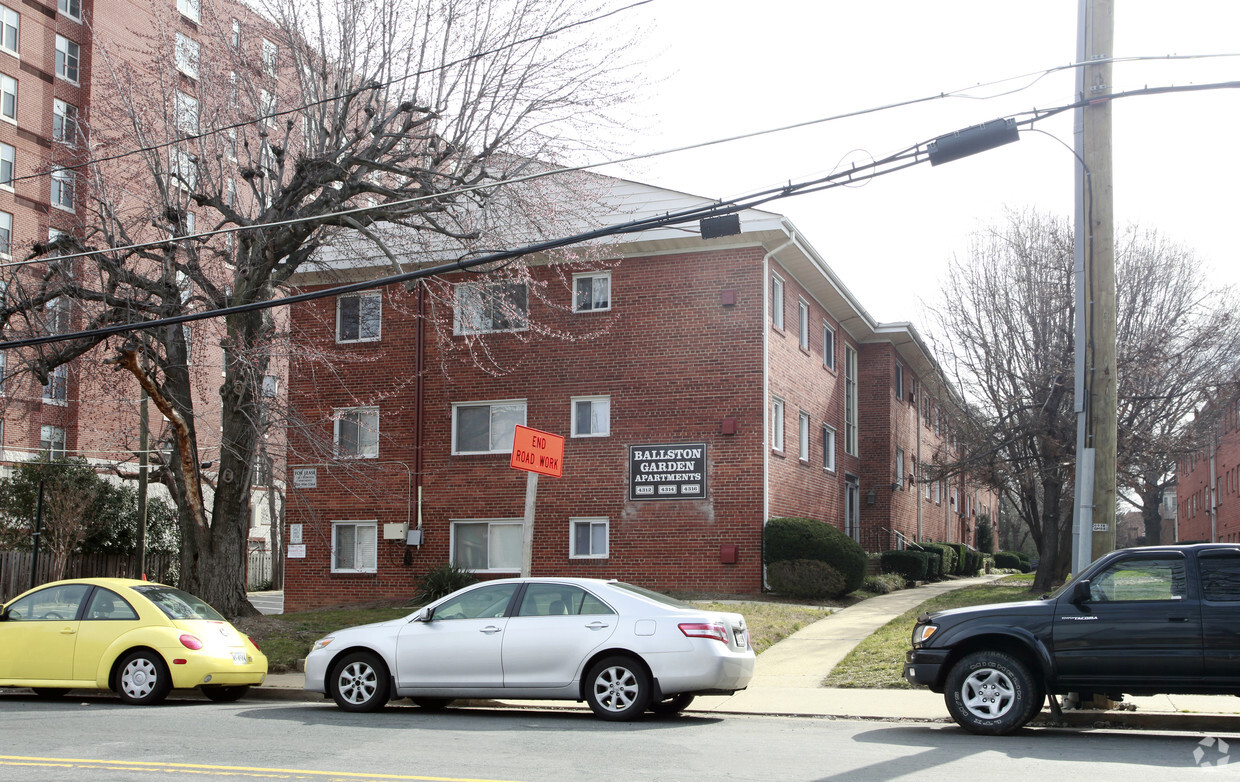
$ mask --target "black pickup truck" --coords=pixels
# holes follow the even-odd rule
[[[919,616],[903,669],[906,680],[943,694],[951,717],[964,728],[978,734],[1001,735],[1017,730],[1040,712],[1048,694],[1097,693],[1117,699],[1123,694],[1240,694],[1240,544],[1201,544],[1124,549],[1105,555],[1057,591],[1038,600],[957,609]]]

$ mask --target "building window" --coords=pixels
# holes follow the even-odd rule
[[[571,536],[570,558],[578,558],[602,559],[608,557],[609,521],[605,518],[570,518]]]
[[[928,473],[927,465],[923,464],[921,470],[923,478],[923,483],[924,487],[923,492],[924,499],[928,501],[932,499],[932,482],[926,477]]]
[[[11,256],[13,215],[6,212],[0,212],[0,256],[8,257]]]
[[[60,459],[66,456],[66,443],[65,430],[60,426],[41,425],[40,450],[47,453],[49,459]]]
[[[6,6],[0,5],[0,48],[14,55],[18,55],[19,25],[20,18],[18,13]]]
[[[174,57],[176,69],[180,72],[192,79],[197,79],[199,74],[200,48],[198,42],[182,33],[176,33]]]
[[[376,573],[377,553],[377,521],[332,521],[332,572],[359,573]]]
[[[56,367],[49,373],[48,381],[43,387],[42,398],[45,403],[57,404],[62,405],[67,404],[68,396],[68,365],[61,365]]]
[[[339,409],[335,411],[334,433],[335,453],[339,458],[376,458],[379,453],[379,411],[377,407]]]
[[[610,435],[610,400],[608,396],[594,396],[572,398],[571,429],[573,437],[605,437]]]
[[[76,21],[81,21],[81,4],[80,0],[58,0],[58,11]]]
[[[232,22],[232,32],[230,42],[233,48],[239,49],[241,45],[241,24],[239,20],[233,17]]]
[[[181,14],[195,23],[200,22],[200,0],[177,0],[177,6],[178,10]]]
[[[0,143],[0,187],[11,190],[13,188],[15,164],[15,148],[9,144]]]
[[[79,82],[80,52],[80,45],[62,36],[57,35],[55,41],[56,52],[55,59],[55,68],[57,76],[75,84]]]
[[[479,521],[453,521],[451,527],[452,564],[459,568],[476,572],[499,571],[508,572],[521,570],[523,543],[523,524],[520,520],[502,519]]]
[[[798,432],[799,438],[799,458],[802,463],[808,464],[810,460],[810,437],[811,419],[809,413],[801,411],[799,415],[799,428]]]
[[[799,300],[798,313],[798,331],[799,345],[802,350],[808,351],[810,338],[809,335],[809,304],[803,300]]]
[[[859,452],[858,443],[858,405],[857,372],[857,353],[851,346],[845,345],[845,452],[850,455],[857,456]]]
[[[273,375],[264,375],[261,386],[261,396],[268,399],[277,397],[279,386],[279,378]]]
[[[774,450],[782,452],[784,449],[784,400],[777,398],[772,398],[771,407],[771,446]]]
[[[273,79],[278,78],[278,46],[273,42],[264,38],[262,41],[262,59],[263,69],[266,75]]]
[[[823,363],[825,368],[834,371],[835,367],[835,332],[834,328],[824,321],[823,326]]]
[[[895,456],[895,483],[897,489],[902,488],[904,483],[905,467],[904,465],[905,455],[904,449],[897,446]]]
[[[0,75],[0,118],[11,122],[16,123],[16,107],[18,83],[12,76]]]
[[[74,197],[75,177],[74,172],[66,169],[56,169],[51,172],[50,183],[50,201],[53,206],[70,212],[74,211]]]
[[[171,176],[171,183],[175,186],[191,190],[196,189],[197,171],[197,161],[194,155],[180,148],[169,150],[169,172]]]
[[[44,309],[44,322],[48,335],[57,335],[66,334],[70,330],[71,300],[63,297],[57,297],[46,303]]]
[[[772,325],[779,330],[783,330],[784,326],[784,280],[777,274],[772,274],[771,279],[771,307]]]
[[[835,457],[836,447],[836,431],[833,427],[823,424],[823,469],[833,473],[836,469],[836,461]]]
[[[53,138],[56,142],[72,146],[76,143],[78,126],[77,119],[78,112],[76,106],[60,99],[53,99]]]
[[[261,120],[268,124],[274,123],[276,119],[276,93],[265,89],[260,89],[258,113]],[[274,161],[264,162],[265,168],[274,169]]]
[[[526,330],[528,324],[528,291],[525,283],[460,283],[455,286],[454,333],[460,335]]]
[[[933,501],[936,505],[941,504],[942,498],[942,481],[934,481],[932,484]]]
[[[459,403],[453,405],[453,454],[509,453],[512,449],[516,425],[526,425],[526,402],[522,400],[505,401],[480,403]]]
[[[897,399],[904,400],[904,369],[902,365],[896,362],[895,369],[895,392]]]
[[[591,273],[574,275],[573,279],[574,295],[574,312],[592,312],[609,310],[611,306],[610,298],[611,276],[610,271],[601,273]]]
[[[176,128],[183,134],[193,135],[199,133],[199,101],[194,97],[178,90],[174,97],[174,111]]]
[[[376,341],[381,338],[382,304],[381,294],[376,292],[342,295],[337,298],[337,320],[336,339],[338,343]]]

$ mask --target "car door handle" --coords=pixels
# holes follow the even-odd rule
[[[59,631],[63,634],[70,635],[75,633],[77,631],[71,627],[66,627]]]
[[[501,628],[494,626],[486,626],[488,627],[481,628],[480,632],[487,634],[492,634],[500,632]]]
[[[597,630],[603,629],[609,626],[607,623],[599,622],[600,621],[595,621],[585,626],[588,628],[586,629]]]
[[[1178,616],[1173,616],[1168,618],[1168,621],[1171,622],[1188,623],[1189,619],[1188,617]]]

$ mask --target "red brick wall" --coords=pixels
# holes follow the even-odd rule
[[[1177,499],[1178,541],[1240,542],[1240,418],[1237,414],[1237,400],[1230,400],[1213,434],[1213,452],[1209,446],[1179,460],[1177,474]],[[1211,505],[1216,515],[1211,518]],[[1168,531],[1163,529],[1165,539]]]

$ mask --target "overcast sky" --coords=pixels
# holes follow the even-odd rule
[[[936,4],[898,0],[658,0],[628,13],[651,22],[647,70],[653,83],[634,123],[646,128],[632,143],[634,153],[676,147],[974,87],[969,98],[949,98],[602,170],[608,173],[708,197],[724,198],[827,174],[843,163],[877,158],[954,130],[1015,113],[1073,102],[1075,77],[1071,71],[993,84],[997,80],[1041,72],[1076,60],[1077,0],[956,0]],[[1004,147],[933,168],[926,164],[853,187],[775,202],[766,208],[787,215],[876,319],[929,325],[919,302],[936,298],[944,264],[955,254],[964,255],[971,232],[1002,220],[1004,209],[1034,207],[1070,217],[1073,213],[1072,115],[1068,112]],[[1236,236],[1239,171],[1240,89],[1117,100],[1114,112],[1115,222],[1152,226],[1196,251],[1207,272],[1228,283],[1240,283]],[[1240,2],[1216,0],[1116,0],[1116,57],[1240,53]],[[1113,90],[1240,80],[1240,56],[1182,62],[1165,59],[1115,65]]]

